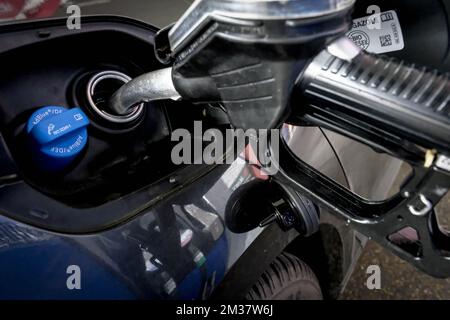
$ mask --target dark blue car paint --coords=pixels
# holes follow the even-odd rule
[[[168,202],[158,205],[129,222],[111,230],[96,234],[77,236],[62,235],[41,230],[15,222],[5,217],[0,217],[0,298],[5,299],[130,299],[141,298],[190,299],[207,298],[217,284],[224,277],[229,259],[229,245],[223,225],[223,204],[213,202],[226,201],[226,192],[231,193],[231,189],[227,189],[222,180],[227,174],[222,177],[211,174],[203,179],[217,181],[204,195],[196,195],[197,189],[193,186],[188,187]],[[220,234],[211,234],[195,221],[183,208],[188,206],[206,214],[219,214],[212,209],[211,204],[220,210],[221,216],[217,221]],[[78,265],[81,270],[81,290],[69,290],[66,285],[66,280],[70,276],[66,271],[69,265]],[[246,165],[242,160],[237,168],[232,165],[231,175],[236,178],[241,178],[240,172]],[[187,229],[192,236],[186,240],[180,237]],[[198,181],[199,190],[211,181]],[[196,204],[189,203],[189,199],[199,199]],[[212,201],[220,192],[220,198]]]

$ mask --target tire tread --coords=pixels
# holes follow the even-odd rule
[[[309,266],[297,257],[284,251],[283,253],[274,260],[248,293],[246,297],[249,300],[266,300],[276,296],[286,287],[295,282],[309,283],[321,294],[319,282],[316,276]]]

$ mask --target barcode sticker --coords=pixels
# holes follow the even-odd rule
[[[346,34],[356,45],[369,52],[378,54],[402,50],[405,45],[401,26],[397,15],[395,11],[389,11],[353,20],[353,25],[351,30]]]

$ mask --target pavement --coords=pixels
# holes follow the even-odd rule
[[[450,279],[435,279],[425,274],[392,254],[374,242],[369,241],[360,258],[353,274],[347,286],[340,299],[345,300],[420,300],[446,300],[450,299]],[[446,230],[450,230],[450,194],[441,201],[437,209],[440,225]],[[380,266],[381,276],[381,290],[369,290],[366,285],[366,281],[369,276],[366,272],[368,266],[375,265]]]

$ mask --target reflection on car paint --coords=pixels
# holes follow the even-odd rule
[[[0,240],[0,274],[4,277],[0,283],[2,298],[14,298],[37,299],[43,298],[68,299],[74,298],[91,299],[111,298],[126,299],[206,299],[224,276],[229,265],[229,244],[223,217],[225,204],[232,191],[223,181],[227,181],[236,187],[251,179],[245,161],[237,161],[223,174],[223,170],[213,172],[182,191],[167,201],[141,214],[135,219],[116,228],[97,234],[75,236],[55,234],[17,223],[1,216],[0,229],[4,231]],[[65,286],[67,275],[65,271],[69,264],[80,265],[82,277],[82,289],[70,291]],[[11,266],[20,265],[25,253],[31,257],[33,270],[12,273]],[[233,256],[240,256],[247,247],[235,245],[249,235],[232,238]],[[20,283],[27,283],[28,291],[16,291],[9,289],[20,276]],[[7,278],[7,274],[14,274],[15,278]],[[42,247],[37,247],[36,241],[41,243]],[[116,289],[112,288],[113,284],[117,284]],[[43,255],[38,253],[45,251]]]

